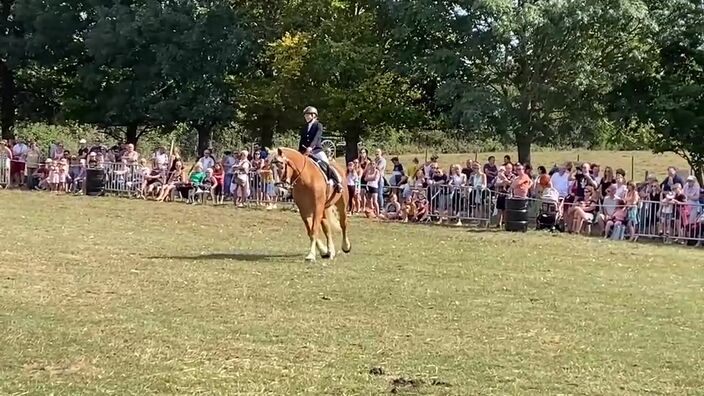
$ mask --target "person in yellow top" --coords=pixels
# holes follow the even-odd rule
[[[419,161],[417,157],[413,158],[412,163],[409,168],[407,174],[408,178],[412,185],[415,181],[415,176],[419,167]]]

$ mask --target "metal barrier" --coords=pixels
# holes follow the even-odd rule
[[[396,195],[398,200],[387,204],[388,212],[397,211],[392,218],[413,222],[432,222],[487,227],[501,225],[505,219],[502,212],[507,195],[484,188],[474,188],[469,186],[432,185],[425,188],[415,188],[407,185],[391,187],[390,192]],[[697,202],[677,202],[673,200],[641,201],[635,208],[622,208],[618,216],[613,213],[617,208],[601,205],[589,227],[593,234],[614,239],[645,239],[692,245],[704,245],[704,205]],[[234,175],[231,186],[214,186],[212,191],[209,182],[202,186],[192,186],[186,183],[173,190],[173,199],[207,202],[210,197],[216,203],[222,203],[227,199],[232,200],[239,206],[274,208],[278,205],[293,206],[291,193],[275,184],[271,172],[258,170],[244,175]],[[151,169],[138,165],[128,165],[121,163],[103,163],[90,169],[101,169],[104,173],[104,192],[112,195],[132,197],[142,197],[149,189],[150,182],[146,179]],[[556,205],[533,198],[528,198],[529,223],[538,228],[560,229],[557,225],[566,216],[567,206],[559,214]],[[0,156],[0,187],[9,184],[10,172],[8,159]],[[545,218],[554,219],[554,227],[543,227],[538,224]],[[158,180],[164,185],[168,182],[168,173],[162,170]]]
[[[10,173],[10,159],[3,152],[0,156],[0,188],[5,188],[10,185],[11,178]]]

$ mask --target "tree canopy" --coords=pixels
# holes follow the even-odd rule
[[[208,146],[216,129],[234,126],[247,131],[248,138],[270,146],[276,137],[298,127],[304,106],[316,105],[328,130],[346,139],[350,157],[356,154],[357,142],[370,136],[383,140],[382,131],[440,129],[472,141],[490,138],[518,148],[520,162],[530,162],[531,145],[588,147],[617,139],[625,146],[635,141],[656,151],[674,151],[686,157],[695,170],[704,171],[703,116],[704,8],[700,0],[657,2],[649,0],[394,0],[323,0],[318,2],[229,0],[145,0],[105,1],[7,0],[0,6],[0,122],[4,138],[12,137],[16,121],[90,124],[125,141],[136,142],[141,135],[185,126],[197,135],[200,151]]]

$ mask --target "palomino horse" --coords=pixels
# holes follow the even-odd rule
[[[334,168],[341,177],[342,185],[342,193],[335,193],[332,187],[328,185],[322,172],[312,159],[290,148],[278,148],[275,156],[271,159],[272,168],[276,169],[276,173],[280,182],[291,186],[294,201],[299,210],[300,215],[305,225],[310,241],[310,250],[305,261],[316,261],[316,249],[323,258],[333,259],[336,254],[332,236],[332,228],[342,230],[342,252],[349,253],[351,249],[351,244],[347,233],[348,229],[347,206],[348,196],[346,184],[346,173],[332,162],[328,165]],[[326,239],[325,244],[317,238],[321,229]]]

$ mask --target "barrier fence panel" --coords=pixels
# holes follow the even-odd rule
[[[491,223],[493,211],[493,195],[489,189],[478,189],[467,186],[458,186],[438,185],[436,186],[429,186],[425,194],[429,202],[429,211],[432,219],[438,222],[448,221],[460,224],[464,222],[474,222],[480,225],[487,226]]]
[[[6,188],[10,183],[10,160],[4,153],[0,155],[0,188]]]
[[[95,179],[95,172],[100,171],[100,187],[104,193],[130,197],[142,197],[148,192],[158,193],[161,186],[172,187],[173,198],[206,203],[210,200],[217,203],[230,200],[241,206],[260,207],[293,206],[292,192],[274,183],[271,173],[256,171],[224,178],[232,181],[231,187],[217,185],[211,190],[209,182],[197,187],[191,184],[171,181],[165,169],[153,171],[140,165],[129,165],[121,163],[103,163],[88,169]],[[657,201],[641,201],[636,208],[623,210],[617,216],[615,207],[609,208],[602,204],[593,220],[592,234],[617,239],[639,238],[691,245],[704,245],[704,206],[696,201],[680,202],[672,200]],[[394,218],[403,218],[412,222],[432,221],[442,223],[487,227],[506,222],[505,204],[509,196],[486,189],[467,186],[433,185],[423,188],[415,188],[407,185],[402,187],[395,186],[389,190],[398,197],[399,214]],[[560,212],[559,206],[538,199],[528,198],[528,228],[534,228],[543,220],[554,215],[555,226],[567,215],[570,206],[564,206]],[[0,155],[0,188],[10,184],[10,160]],[[83,187],[91,183],[91,177],[86,177]],[[554,229],[559,227],[545,227],[541,224],[538,228]]]
[[[637,209],[637,214],[632,217],[637,223],[635,230],[639,238],[661,239],[666,243],[678,242],[692,245],[704,243],[704,234],[702,230],[704,226],[704,207],[697,202],[653,201],[642,201]]]

